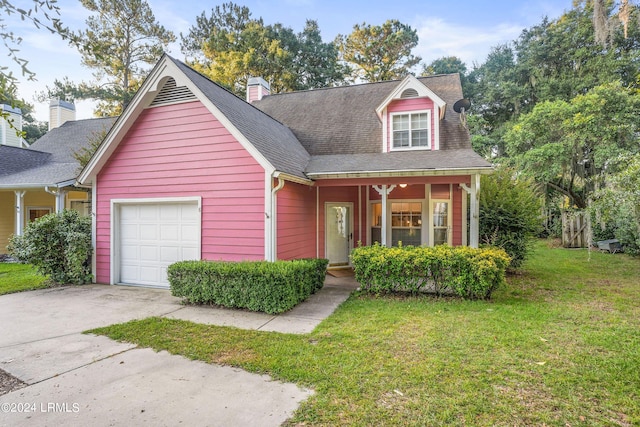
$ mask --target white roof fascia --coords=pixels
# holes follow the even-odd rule
[[[255,159],[268,173],[273,173],[276,169],[221,112],[175,64],[165,54],[158,62],[121,116],[117,120],[92,158],[77,179],[80,185],[88,184],[106,163],[142,111],[151,103],[168,78],[173,78],[178,86],[186,86],[197,98]]]
[[[492,166],[481,168],[448,168],[438,169],[416,170],[371,171],[349,172],[329,172],[307,173],[308,176],[314,179],[333,179],[356,178],[378,178],[401,177],[420,177],[454,175],[490,174],[494,171]]]
[[[305,179],[292,175],[282,172],[276,171],[273,175],[274,178],[281,178],[287,181],[305,185],[311,186],[315,185],[314,181],[309,179]]]
[[[444,111],[447,103],[443,100],[424,84],[412,75],[407,75],[401,82],[385,99],[376,109],[377,117],[382,117],[384,109],[394,100],[399,100],[403,91],[409,88],[416,90],[419,97],[426,97],[432,100],[437,105],[440,110]]]

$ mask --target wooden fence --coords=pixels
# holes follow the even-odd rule
[[[589,234],[590,230],[589,223],[590,219],[588,213],[583,211],[578,211],[574,212],[562,212],[562,243],[564,248],[584,248],[589,246]]]

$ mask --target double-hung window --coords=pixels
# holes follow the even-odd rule
[[[417,148],[422,149],[431,149],[431,134],[430,130],[431,114],[430,110],[412,113],[394,114],[391,115],[392,127],[392,149],[397,150]]]

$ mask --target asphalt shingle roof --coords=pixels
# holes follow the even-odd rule
[[[421,82],[447,103],[444,119],[440,123],[440,150],[381,153],[382,124],[375,110],[395,89],[401,81],[391,81],[272,95],[254,103],[256,107],[288,126],[312,157],[305,170],[307,174],[440,169],[487,168],[491,165],[474,152],[471,147],[469,134],[460,121],[460,115],[453,110],[454,103],[463,97],[458,73],[418,78]]]
[[[313,156],[307,168],[307,172],[311,177],[315,174],[329,174],[403,171],[442,170],[489,168],[491,165],[470,149],[451,149],[449,150],[423,151],[410,151],[383,153],[368,153],[345,155],[323,155]]]
[[[78,174],[79,164],[73,156],[75,152],[90,145],[93,136],[98,136],[112,126],[115,118],[100,118],[65,122],[63,125],[50,131],[27,148],[20,148],[0,146],[0,188],[15,188],[54,185],[74,180]]]
[[[181,62],[168,56],[198,88],[272,165],[278,170],[302,178],[306,178],[304,171],[310,157],[309,153],[304,149],[289,128],[220,86]]]
[[[383,82],[270,95],[253,104],[290,128],[307,151],[312,155],[324,155],[370,153],[377,153],[381,152],[382,134],[382,124],[375,110],[400,83],[400,81],[388,81]],[[455,102],[463,97],[458,73],[419,78],[419,80],[447,103],[446,115],[440,126],[440,150],[467,148],[471,149],[469,133],[460,123],[459,116],[452,107]]]

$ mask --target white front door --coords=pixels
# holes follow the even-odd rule
[[[446,200],[432,200],[431,207],[432,205],[432,222],[431,245],[433,246],[441,244],[452,244],[451,221],[451,216],[450,201]]]
[[[353,209],[351,203],[326,203],[325,208],[325,249],[326,247],[325,255],[329,260],[329,266],[345,266],[349,265],[349,256],[352,245],[353,234],[352,233],[352,213]]]

